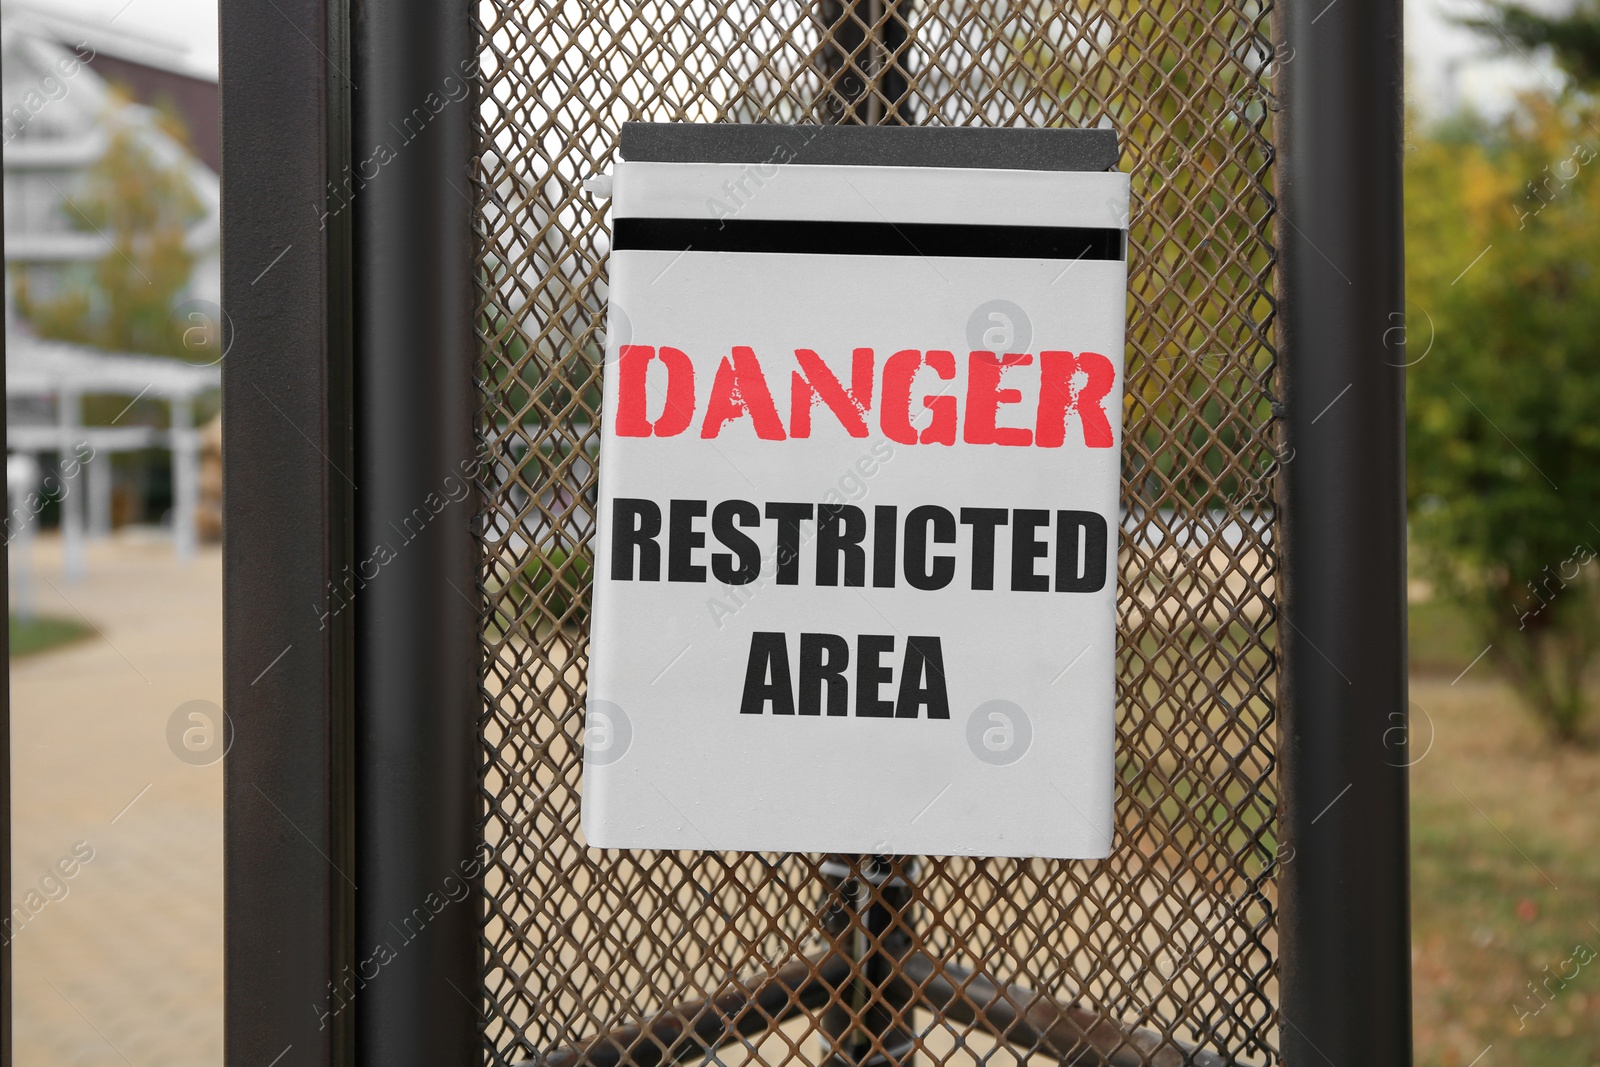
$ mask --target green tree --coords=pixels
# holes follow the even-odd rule
[[[188,230],[204,215],[202,206],[183,168],[160,160],[126,124],[114,121],[106,152],[89,170],[83,186],[61,208],[73,228],[103,235],[113,247],[85,270],[65,273],[50,294],[36,294],[25,271],[15,275],[14,294],[17,311],[43,337],[109,349],[195,358],[209,355],[184,348],[182,329],[175,329],[171,316],[175,303],[188,284],[195,262],[185,243]]]
[[[1600,647],[1600,566],[1593,563],[1600,536],[1600,277],[1594,250],[1600,247],[1600,187],[1592,117],[1547,99],[1529,98],[1521,114],[1492,127],[1469,121],[1415,139],[1406,174],[1408,269],[1408,479],[1413,533],[1420,563],[1441,593],[1457,603],[1529,706],[1563,741],[1578,737],[1587,711],[1585,670]]]

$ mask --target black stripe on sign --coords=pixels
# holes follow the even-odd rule
[[[1023,259],[1121,261],[1124,257],[1124,232],[1110,228],[788,220],[626,217],[614,219],[613,248],[619,250],[695,251],[851,255],[1008,258]]]

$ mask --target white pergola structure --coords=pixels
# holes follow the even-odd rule
[[[6,342],[6,400],[39,401],[29,407],[53,407],[54,420],[29,423],[15,417],[7,422],[7,448],[13,454],[57,453],[64,459],[78,454],[86,444],[92,456],[75,477],[62,482],[61,515],[65,578],[77,581],[85,572],[85,537],[110,533],[112,484],[110,458],[113,453],[157,448],[167,448],[171,457],[174,500],[172,522],[175,550],[180,560],[190,560],[196,551],[201,437],[194,419],[195,399],[220,389],[220,367],[191,365],[172,358],[112,352],[14,334]],[[82,398],[95,395],[127,397],[130,408],[136,399],[159,399],[169,405],[169,429],[135,425],[84,426],[81,413]],[[37,516],[17,515],[14,521],[33,522]]]

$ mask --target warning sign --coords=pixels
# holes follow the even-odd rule
[[[582,822],[589,844],[607,847],[1084,857],[1107,856],[1112,834],[1115,575],[1126,274],[1127,177],[1119,173],[806,165],[776,159],[764,165],[626,162],[616,166]]]

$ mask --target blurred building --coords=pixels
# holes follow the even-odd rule
[[[14,493],[11,526],[23,521],[59,522],[66,538],[69,575],[82,568],[82,537],[108,533],[115,518],[169,520],[180,555],[192,552],[204,506],[201,475],[202,437],[195,417],[214,404],[220,369],[173,358],[173,344],[158,352],[114,351],[66,340],[43,338],[16,306],[19,291],[44,302],[84,289],[102,261],[117,265],[117,257],[144,274],[85,206],[98,177],[103,202],[108,152],[132,152],[161,175],[176,175],[188,208],[179,239],[192,269],[175,294],[176,312],[164,327],[174,339],[221,331],[217,89],[215,73],[194,69],[180,47],[106,23],[79,21],[38,5],[7,1],[0,6],[6,291],[8,450],[38,456],[62,487],[30,515],[17,515]],[[85,419],[85,404],[102,413],[123,408],[122,415]],[[92,455],[79,471],[72,456]]]

